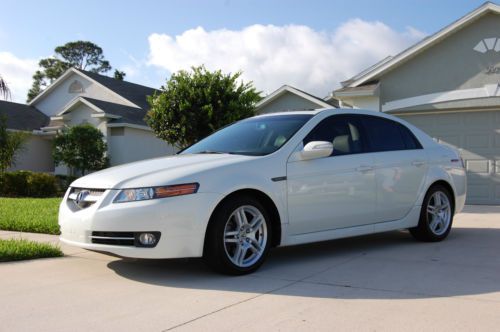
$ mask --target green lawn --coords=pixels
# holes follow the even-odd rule
[[[0,198],[0,230],[5,230],[53,234],[59,234],[59,227],[57,223],[58,208],[62,198]]]
[[[0,262],[23,260],[33,259],[38,258],[59,257],[63,256],[62,251],[57,247],[51,244],[31,241],[23,239],[0,239]]]

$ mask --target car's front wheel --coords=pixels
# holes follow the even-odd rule
[[[450,232],[453,220],[454,208],[452,202],[452,197],[447,188],[441,185],[435,185],[429,189],[424,199],[422,206],[419,222],[417,226],[409,230],[413,237],[421,241],[434,242],[444,240]]]
[[[227,274],[239,275],[253,272],[261,266],[265,259],[270,247],[272,232],[269,215],[264,206],[256,199],[250,196],[238,196],[230,198],[222,203],[215,212],[208,227],[205,242],[204,258],[211,267],[220,272]]]

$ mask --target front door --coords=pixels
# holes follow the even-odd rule
[[[334,115],[323,120],[305,137],[302,143],[304,145],[311,141],[329,141],[333,143],[334,150],[330,157],[311,160],[298,160],[291,158],[287,165],[287,179],[289,226],[292,234],[302,234],[369,224],[373,222],[376,198],[375,178],[373,166],[373,154],[365,153],[365,144],[360,126],[356,117],[349,115]]]

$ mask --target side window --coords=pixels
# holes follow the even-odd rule
[[[363,124],[368,134],[368,140],[371,151],[376,152],[389,151],[406,150],[407,148],[400,130],[400,124],[396,122],[374,116],[363,116],[362,118]]]
[[[307,135],[303,141],[304,145],[312,141],[328,141],[333,143],[333,156],[359,153],[363,152],[362,139],[362,133],[359,129],[359,125],[355,117],[351,116],[338,115],[334,115],[323,120]]]
[[[410,130],[406,127],[400,123],[399,127],[402,137],[406,147],[406,149],[422,149],[422,147],[420,143]]]

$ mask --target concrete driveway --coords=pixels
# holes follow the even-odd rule
[[[228,330],[406,330],[500,330],[500,207],[470,206],[455,219],[454,228],[446,241],[432,244],[415,242],[407,232],[395,232],[297,247],[275,249],[260,271],[250,276],[228,277],[214,274],[198,259],[167,261],[129,261],[72,248],[70,257],[0,264],[0,331],[46,331],[133,330],[158,331],[174,329],[223,331]]]

